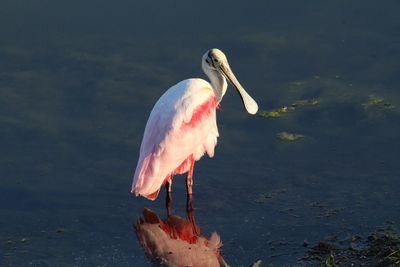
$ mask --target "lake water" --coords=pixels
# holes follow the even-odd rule
[[[205,157],[195,165],[194,205],[197,222],[207,237],[215,230],[222,237],[224,259],[232,266],[248,266],[257,259],[262,259],[264,266],[308,265],[301,260],[307,251],[304,240],[313,245],[328,237],[366,236],[375,229],[389,225],[400,227],[400,90],[400,1],[390,0],[380,3],[373,1],[259,1],[236,3],[225,1],[138,3],[131,1],[39,1],[5,0],[0,3],[0,193],[0,266],[147,266],[151,264],[137,240],[132,226],[146,206],[165,218],[165,192],[154,202],[132,196],[129,191],[145,123],[154,104],[165,90],[182,79],[204,76],[200,67],[201,57],[206,50],[216,46],[225,52],[238,79],[259,104],[261,111],[278,109],[301,100],[315,100],[315,104],[301,106],[276,118],[246,115],[238,96],[230,86],[217,115],[220,135],[214,159]],[[185,216],[185,189],[183,177],[176,177],[174,185],[174,214]],[[279,140],[276,135],[282,132],[301,134],[305,137],[292,143]]]

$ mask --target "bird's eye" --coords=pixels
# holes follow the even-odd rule
[[[214,62],[218,63],[220,61],[216,58],[214,58]]]

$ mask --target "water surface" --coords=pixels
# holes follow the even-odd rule
[[[165,213],[164,193],[154,202],[129,195],[130,185],[146,120],[154,103],[167,88],[185,78],[204,77],[200,68],[201,55],[210,48],[217,47],[225,51],[238,78],[263,110],[272,110],[305,99],[318,99],[319,104],[300,108],[275,119],[247,115],[233,90],[228,90],[218,114],[220,138],[214,159],[203,158],[195,167],[195,205],[197,222],[205,233],[218,232],[222,238],[224,259],[233,266],[247,266],[259,257],[266,266],[296,265],[307,249],[302,246],[305,239],[312,245],[329,236],[367,235],[379,226],[400,226],[399,166],[400,102],[399,1],[389,1],[379,5],[374,1],[336,1],[329,3],[294,1],[241,3],[207,1],[196,4],[180,1],[155,4],[126,1],[111,2],[105,1],[43,1],[3,1],[0,5],[0,152],[0,212],[0,266],[146,266],[150,264],[136,239],[132,226],[145,206],[155,210],[161,218]],[[174,186],[174,213],[185,216],[185,190],[182,177],[177,177]],[[282,131],[304,135],[304,139],[294,142],[282,142],[275,137]]]

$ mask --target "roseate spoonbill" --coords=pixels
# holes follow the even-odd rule
[[[168,192],[171,191],[173,175],[187,173],[186,184],[188,194],[192,194],[193,174],[194,162],[200,159],[206,152],[212,158],[214,154],[214,148],[217,142],[218,132],[216,121],[216,108],[221,101],[227,89],[227,80],[235,87],[247,112],[254,115],[258,109],[258,105],[240,84],[231,70],[225,55],[221,50],[215,48],[206,52],[202,58],[202,69],[209,79],[210,83],[202,79],[195,78],[183,80],[170,88],[162,95],[153,108],[146,125],[140,149],[140,154],[133,181],[131,193],[145,197],[151,200],[156,199],[162,185],[166,185]]]

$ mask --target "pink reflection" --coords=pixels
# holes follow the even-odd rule
[[[136,223],[136,230],[137,236],[145,251],[151,258],[167,266],[191,266],[195,267],[220,266],[228,266],[222,257],[220,250],[222,244],[219,235],[215,232],[211,234],[210,238],[203,237],[200,233],[200,229],[195,223],[193,213],[188,211],[189,220],[175,215],[169,215],[166,220],[161,220],[155,212],[145,207],[143,213],[143,218],[139,218]]]

